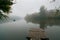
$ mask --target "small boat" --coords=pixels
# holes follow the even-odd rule
[[[12,21],[17,21],[15,19]]]

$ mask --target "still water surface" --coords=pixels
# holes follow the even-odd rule
[[[28,35],[29,30],[32,28],[40,28],[40,24],[30,23],[32,22],[28,23],[23,19],[21,19],[21,20],[13,22],[6,23],[2,24],[0,24],[0,40],[2,40],[7,39],[5,40],[9,39],[7,40],[11,39],[12,40],[12,39],[17,40],[28,40],[26,38]],[[48,40],[60,40],[60,25],[58,24],[56,25],[48,25],[44,27],[45,30],[47,34],[46,36],[50,39]],[[47,24],[48,24],[48,23],[47,22]]]

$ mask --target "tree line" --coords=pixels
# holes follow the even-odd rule
[[[40,10],[41,11],[30,14],[28,14],[25,16],[25,20],[30,21],[28,20],[32,21],[36,20],[40,20],[43,19],[41,20],[46,19],[60,19],[60,9],[54,9],[48,10],[44,7],[46,6],[42,6],[41,5]]]

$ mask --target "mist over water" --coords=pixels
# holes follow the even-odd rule
[[[27,25],[25,21],[21,19],[20,21],[13,22],[9,22],[4,24],[0,24],[0,33],[1,37],[0,35],[1,39],[0,37],[1,40],[4,39],[11,39],[18,40],[16,39],[20,40],[18,39],[22,40],[26,40],[27,33],[30,26],[29,24]],[[35,24],[31,24],[31,28],[32,26],[33,25]],[[28,28],[28,26],[29,26],[29,27]]]
[[[2,40],[3,39],[4,40],[4,39],[14,39],[14,40],[17,40],[18,39],[19,40],[20,39],[20,40],[28,40],[26,38],[28,36],[28,33],[31,28],[40,28],[40,24],[32,23],[30,22],[30,23],[27,23],[24,19],[22,19],[18,21],[15,21],[15,22],[8,22],[8,23],[0,24],[0,35],[2,35],[0,36],[1,38],[0,38]],[[59,33],[60,34],[60,31],[59,30],[60,30],[60,25],[58,24],[58,25],[56,25],[57,23],[54,23],[52,22],[50,23],[48,20],[48,24],[46,24],[47,22],[45,23],[46,25],[45,27],[41,27],[45,29],[45,31],[47,32],[47,35],[50,40],[60,40],[59,36],[60,37]],[[51,23],[53,23],[53,25]],[[50,24],[51,26],[49,26]],[[52,20],[51,20],[52,21]],[[43,24],[44,25],[44,24]]]
[[[29,32],[29,30],[31,30],[31,29],[43,29],[45,31],[45,33],[47,33],[47,35],[46,36],[49,38],[49,40],[60,40],[60,13],[59,12],[60,12],[60,10],[56,10],[59,11],[59,12],[58,12],[59,14],[55,14],[54,15],[52,13],[55,13],[56,11],[52,9],[59,9],[59,6],[60,6],[60,0],[57,0],[55,2],[51,2],[51,0],[16,0],[16,4],[15,4],[12,6],[12,13],[9,16],[11,15],[11,16],[13,16],[13,17],[10,17],[10,19],[8,18],[8,21],[7,20],[4,20],[4,21],[0,21],[0,40],[5,40],[6,39],[6,40],[27,40],[26,37],[28,37],[28,32]],[[26,15],[29,14],[27,17],[29,17],[27,19],[23,19],[23,17],[25,17]],[[43,7],[44,10],[41,12],[42,9],[40,10],[41,6],[45,6]],[[50,14],[46,17],[46,15],[50,12],[51,9],[51,14]],[[46,15],[44,15],[45,11],[48,13]],[[47,9],[45,10],[44,7]],[[51,17],[51,14],[52,14],[52,17]],[[19,16],[18,18],[17,16]],[[41,16],[40,13],[41,13]],[[43,12],[43,15],[42,15]],[[33,13],[35,13],[33,14]],[[32,14],[30,15],[30,14]],[[57,18],[55,19],[55,18]],[[43,11],[44,11],[44,12]],[[13,15],[14,15],[14,16]],[[32,16],[31,15],[32,15]],[[22,18],[21,17],[22,17]],[[45,18],[44,18],[45,17]],[[30,18],[30,19],[29,19]]]

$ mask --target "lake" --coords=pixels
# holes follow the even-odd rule
[[[28,35],[29,30],[33,28],[39,28],[43,28],[47,34],[46,36],[50,39],[48,40],[60,40],[60,20],[57,20],[53,21],[55,20],[49,21],[51,20],[47,21],[48,20],[41,22],[43,21],[39,22],[41,23],[39,24],[35,22],[36,23],[30,22],[29,23],[27,22],[23,19],[13,22],[11,22],[0,24],[0,40],[6,40],[4,39],[9,40],[28,40],[26,38]],[[42,27],[42,26],[43,26],[44,27]]]

